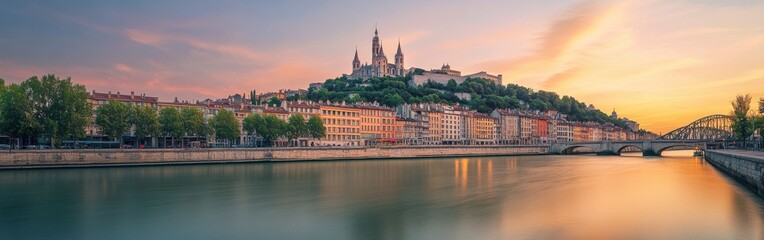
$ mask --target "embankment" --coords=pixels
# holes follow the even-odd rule
[[[751,190],[759,196],[764,198],[764,153],[760,152],[756,152],[739,150],[707,150],[705,153],[705,159],[718,169]]]
[[[219,149],[159,149],[97,150],[40,150],[0,152],[0,169],[31,168],[76,167],[151,165],[220,163],[243,162],[285,161],[338,160],[381,159],[406,158],[442,157],[481,156],[520,155],[545,154],[549,151],[547,146],[408,146],[406,147],[388,147],[372,148],[358,147],[336,148],[263,148]]]

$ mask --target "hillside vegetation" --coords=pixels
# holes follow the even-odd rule
[[[372,78],[367,80],[355,79],[349,79],[345,76],[327,80],[320,89],[309,89],[307,98],[314,101],[345,101],[350,103],[363,101],[370,102],[378,102],[383,105],[393,107],[407,103],[431,103],[461,104],[483,113],[489,113],[496,109],[526,109],[543,111],[554,110],[568,115],[568,121],[593,121],[601,123],[609,122],[622,127],[626,126],[623,121],[611,118],[600,110],[587,111],[587,104],[581,102],[570,96],[560,96],[556,93],[542,90],[537,91],[515,84],[499,85],[490,80],[479,78],[470,78],[458,85],[453,79],[445,85],[431,81],[419,86],[409,84],[410,75],[405,77],[392,77]],[[471,96],[469,100],[457,97],[457,93]]]

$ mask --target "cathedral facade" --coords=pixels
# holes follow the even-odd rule
[[[378,32],[375,28],[374,36],[372,40],[372,55],[371,64],[366,63],[362,65],[359,59],[357,48],[352,64],[352,73],[347,77],[354,79],[360,78],[363,79],[367,79],[373,77],[396,76],[403,76],[408,72],[404,67],[404,59],[399,40],[397,50],[395,55],[394,64],[389,63],[379,39]]]

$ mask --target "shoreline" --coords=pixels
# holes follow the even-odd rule
[[[231,164],[244,163],[269,163],[290,162],[386,160],[398,159],[419,158],[480,157],[485,156],[519,156],[550,155],[548,146],[516,146],[444,146],[420,146],[386,147],[369,148],[365,147],[323,148],[255,148],[209,149],[140,149],[72,150],[39,150],[0,152],[0,170],[45,169],[78,168],[154,166],[175,165]]]

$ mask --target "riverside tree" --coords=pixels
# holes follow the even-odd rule
[[[127,105],[110,99],[108,102],[98,107],[96,111],[96,116],[95,123],[101,129],[101,133],[113,139],[119,138],[121,147],[123,134],[127,132],[130,126],[128,122],[128,113],[129,109]]]
[[[50,139],[52,147],[61,146],[61,140],[69,137],[80,138],[85,136],[85,128],[91,115],[92,107],[87,101],[88,93],[83,85],[73,84],[70,78],[62,79],[52,75],[46,75],[41,78],[34,76],[24,81],[21,85],[31,102],[33,114],[42,127],[41,135]]]
[[[325,137],[326,133],[326,130],[322,120],[317,116],[311,116],[308,121],[306,125],[307,125],[308,134],[311,138],[318,139]]]
[[[242,122],[242,128],[246,131],[249,136],[255,136],[257,133],[258,125],[263,125],[264,121],[263,117],[259,114],[251,114],[244,118]]]
[[[41,130],[41,127],[38,121],[33,116],[33,109],[31,101],[25,93],[23,88],[16,84],[11,84],[10,86],[4,87],[0,95],[0,132],[15,138],[25,139],[29,140],[29,139],[38,135]]]
[[[171,138],[171,144],[174,148],[175,143],[175,139],[183,136],[184,131],[183,127],[183,123],[180,112],[174,108],[164,108],[159,111],[158,119],[160,124],[160,127],[162,136]]]
[[[239,138],[241,133],[239,123],[235,117],[233,112],[225,109],[220,109],[217,113],[211,120],[211,125],[215,132],[215,137],[218,139],[223,139],[229,144]]]
[[[184,132],[187,136],[206,137],[209,133],[210,129],[204,117],[204,113],[200,109],[196,108],[183,108],[180,112],[181,117],[183,120],[183,126]]]
[[[286,134],[287,126],[286,122],[273,115],[265,115],[263,117],[262,124],[255,124],[255,132],[262,137],[264,141],[268,142],[271,146],[275,146],[274,141],[279,138]]]
[[[745,139],[752,134],[753,130],[750,106],[752,98],[749,94],[744,95],[739,95],[731,102],[732,108],[731,116],[733,121],[732,126],[733,133],[736,139],[743,141],[745,147]]]
[[[286,130],[286,136],[290,145],[291,145],[293,140],[298,138],[308,136],[308,131],[305,119],[301,114],[293,114],[288,119],[288,124]]]
[[[145,137],[158,137],[160,134],[160,125],[158,119],[157,112],[147,106],[143,106],[133,105],[130,109],[128,113],[127,120],[128,124],[134,126],[134,134],[137,140],[135,144],[145,143]]]

